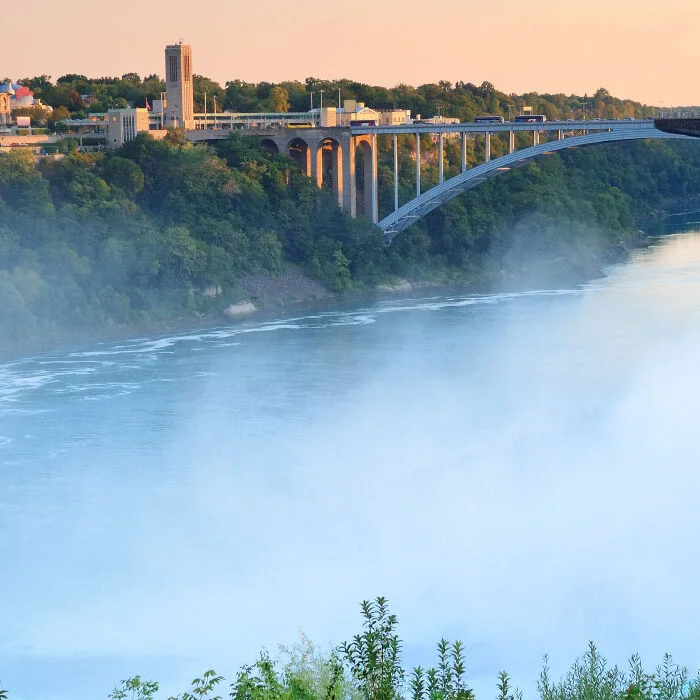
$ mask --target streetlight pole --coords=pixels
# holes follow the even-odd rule
[[[217,115],[216,102],[216,96],[214,93],[213,97],[214,103],[214,126],[213,128],[217,129],[216,113]]]
[[[164,98],[165,92],[161,92],[160,95],[160,114],[161,130],[165,129],[164,128]]]
[[[206,131],[207,127],[207,94],[205,91],[204,96],[204,128]]]

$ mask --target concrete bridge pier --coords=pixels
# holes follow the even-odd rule
[[[307,149],[307,167],[308,175],[319,188],[323,186],[323,168],[322,145],[310,146]]]
[[[416,172],[415,176],[416,182],[416,197],[420,196],[421,192],[421,160],[420,139],[420,135],[417,131],[415,134],[415,156]]]
[[[539,130],[535,129],[533,132],[533,146],[538,146],[540,141],[540,134]]]
[[[349,149],[343,149],[340,143],[336,141],[327,144],[325,147],[330,154],[332,185],[333,193],[337,203],[342,209],[344,206],[344,192],[343,153]]]
[[[444,181],[444,133],[439,131],[438,138],[438,182],[441,183]]]
[[[462,173],[466,172],[467,168],[467,134],[463,132],[461,135],[461,171]]]
[[[398,187],[398,138],[397,134],[393,134],[393,165],[394,171],[393,175],[394,193],[394,209],[395,211],[399,208]]]
[[[363,214],[369,218],[374,223],[378,223],[378,138],[376,134],[369,134],[351,137],[351,146],[347,166],[351,171],[355,171],[355,157],[356,149],[360,148],[362,156],[363,184]],[[356,203],[354,209],[350,210],[351,215],[355,216],[357,212]],[[356,183],[356,172],[355,177],[351,177],[351,182]],[[356,191],[356,185],[352,188]]]
[[[491,159],[491,135],[488,131],[484,133],[485,139],[485,162],[489,162]]]
[[[511,131],[509,131],[509,140],[508,153],[511,154],[515,151],[515,132]]]
[[[370,192],[371,200],[370,204],[371,218],[372,223],[376,224],[379,220],[378,197],[378,138],[377,134],[372,134],[370,156],[371,161],[370,165],[371,179],[371,185]],[[367,198],[367,193],[365,193],[365,201]]]
[[[354,137],[349,137],[347,147],[343,152],[342,163],[342,179],[343,183],[342,200],[342,209],[353,217],[357,216],[357,192],[356,173],[355,152],[356,146]]]

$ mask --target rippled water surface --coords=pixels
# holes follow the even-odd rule
[[[358,308],[87,347],[0,364],[0,678],[15,699],[102,698],[121,679],[136,673],[160,680],[166,691],[179,692],[196,673],[213,666],[229,677],[261,649],[297,639],[299,626],[324,648],[359,631],[358,601],[385,594],[398,616],[409,662],[434,663],[433,644],[441,635],[466,641],[469,677],[482,698],[494,696],[496,671],[506,667],[522,687],[532,688],[542,653],[549,651],[555,672],[564,669],[592,637],[615,662],[639,650],[652,667],[666,650],[691,667],[700,657],[700,608],[697,604],[700,460],[697,399],[700,395],[700,235],[670,237],[587,287],[511,294],[400,299]]]

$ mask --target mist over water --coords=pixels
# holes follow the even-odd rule
[[[651,667],[668,651],[694,671],[700,654],[700,607],[697,603],[700,461],[697,404],[700,388],[700,233],[666,238],[588,287],[514,294],[401,299],[359,308],[84,348],[0,365],[0,678],[16,700],[103,698],[120,679],[137,673],[160,681],[166,693],[184,690],[192,676],[211,666],[230,678],[264,646],[274,653],[278,643],[294,643],[300,627],[322,647],[341,642],[360,629],[359,600],[385,594],[398,614],[407,663],[433,664],[435,643],[442,635],[466,642],[469,679],[481,699],[495,696],[496,672],[505,668],[531,696],[543,652],[549,652],[554,673],[562,673],[592,638],[612,661],[622,662],[636,650]]]

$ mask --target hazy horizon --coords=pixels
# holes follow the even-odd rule
[[[178,0],[120,7],[118,13],[83,0],[75,0],[70,9],[41,0],[34,6],[39,20],[29,32],[13,31],[6,36],[3,75],[15,80],[44,74],[57,78],[72,72],[91,77],[164,74],[163,46],[182,40],[193,47],[194,72],[221,83],[237,79],[249,82],[345,78],[388,88],[401,83],[416,85],[441,81],[490,82],[503,93],[590,94],[603,87],[616,97],[664,107],[700,104],[697,88],[687,80],[682,68],[697,63],[700,53],[694,30],[700,23],[700,6],[688,0],[669,0],[662,4],[648,0],[592,0],[583,7],[562,8],[551,0],[542,0],[535,15],[531,6],[511,0],[492,0],[486,5],[469,6],[454,0],[445,0],[439,14],[425,12],[425,5],[387,0],[367,14],[333,5],[320,12],[275,0],[267,4],[246,5],[236,0],[218,9],[214,22],[210,14],[186,14],[188,6]],[[7,25],[22,27],[26,12],[10,5]]]

